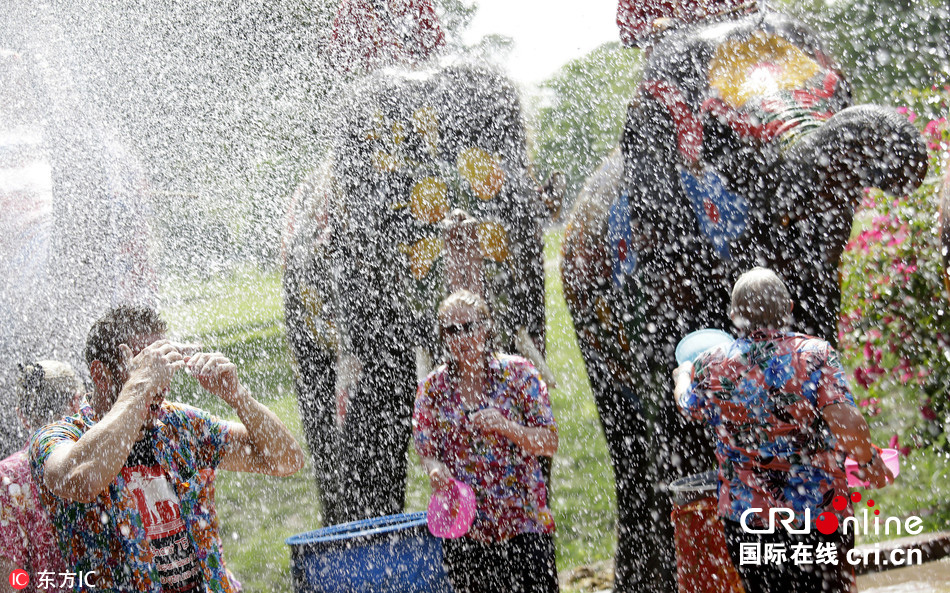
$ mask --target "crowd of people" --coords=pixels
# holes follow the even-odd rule
[[[87,390],[72,367],[46,359],[19,367],[16,412],[31,436],[24,448],[0,463],[0,572],[72,574],[101,590],[176,593],[241,591],[240,582],[226,569],[213,498],[215,474],[220,469],[287,477],[302,468],[305,453],[285,425],[244,387],[235,365],[225,355],[166,338],[167,324],[150,308],[121,307],[110,310],[90,328],[84,352],[92,387]],[[770,508],[792,508],[800,521],[805,511],[850,516],[851,507],[836,511],[830,501],[848,493],[843,461],[850,454],[873,487],[883,486],[890,477],[870,439],[866,422],[856,408],[836,351],[824,340],[790,331],[793,303],[783,282],[772,271],[757,267],[739,278],[733,290],[730,314],[739,338],[731,344],[710,350],[673,371],[673,395],[685,416],[707,422],[717,444],[719,513],[730,553],[748,593],[776,591],[850,592],[855,576],[844,563],[799,567],[793,564],[744,566],[738,558],[743,543],[823,541],[845,551],[854,545],[852,534],[750,533],[740,522],[765,523]],[[438,309],[437,320],[444,362],[419,383],[413,418],[414,443],[434,491],[443,491],[457,481],[472,489],[476,502],[473,523],[463,537],[443,541],[445,571],[457,593],[500,591],[544,593],[558,591],[554,542],[555,522],[548,500],[549,460],[558,449],[558,432],[545,383],[528,360],[498,351],[491,312],[483,297],[463,289],[448,296]],[[239,421],[221,420],[206,411],[169,400],[171,380],[179,371],[192,375],[203,389],[231,406]],[[53,581],[50,588],[70,589],[73,583]],[[0,590],[14,590],[13,576]]]

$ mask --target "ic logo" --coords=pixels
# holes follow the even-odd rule
[[[9,575],[9,585],[15,590],[21,590],[29,585],[29,575],[26,571],[19,569],[15,569]]]

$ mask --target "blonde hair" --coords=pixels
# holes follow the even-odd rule
[[[790,315],[792,300],[786,285],[771,269],[756,267],[741,275],[733,287],[729,314],[735,326],[741,333],[746,334],[759,329],[771,329],[776,330],[787,329],[791,322]]]
[[[490,309],[485,301],[478,294],[466,289],[460,289],[447,296],[440,304],[437,315],[441,328],[441,324],[450,309],[458,305],[466,305],[476,310],[483,319],[490,321],[491,317]]]
[[[480,320],[487,324],[487,334],[486,345],[489,350],[495,350],[497,340],[490,308],[484,299],[476,293],[466,289],[460,289],[447,296],[440,304],[437,313],[437,333],[444,348],[443,324],[445,317],[451,309],[459,305],[469,306],[477,312]]]
[[[17,406],[31,430],[36,429],[49,423],[70,412],[69,407],[74,398],[84,390],[83,384],[69,364],[52,360],[43,360],[31,364],[21,365],[17,380]]]

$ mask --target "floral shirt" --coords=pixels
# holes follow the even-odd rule
[[[31,576],[30,584],[22,591],[29,593],[37,590],[36,586],[39,573],[48,572],[55,575],[54,586],[49,589],[58,589],[60,573],[66,573],[66,565],[58,545],[51,521],[41,502],[39,492],[30,472],[30,464],[26,447],[0,462],[0,554],[8,559],[17,567],[27,571]]]
[[[32,436],[30,453],[33,475],[59,536],[60,544],[69,563],[75,571],[96,571],[95,583],[99,590],[161,593],[162,589],[143,521],[134,497],[121,471],[106,490],[94,502],[82,503],[61,499],[42,486],[45,462],[57,444],[76,441],[98,422],[93,410],[84,399],[78,414],[48,425]],[[232,593],[236,588],[225,569],[213,500],[214,470],[224,457],[229,441],[229,425],[206,412],[186,405],[166,402],[162,406],[153,434],[155,455],[175,490],[180,502],[180,511],[203,573],[206,591]]]
[[[527,453],[506,437],[476,431],[467,417],[475,411],[492,407],[499,409],[507,419],[527,427],[545,427],[557,432],[546,386],[530,362],[518,356],[495,354],[489,360],[487,396],[478,409],[463,410],[460,393],[450,377],[447,366],[442,365],[427,376],[418,386],[413,423],[415,448],[421,457],[435,458],[447,465],[454,477],[470,486],[476,495],[477,505],[475,518],[467,537],[486,543],[503,541],[522,533],[553,533],[555,529],[553,516],[548,506],[546,484],[538,457]]]
[[[719,515],[738,522],[743,512],[750,508],[764,509],[746,519],[751,525],[765,526],[769,508],[789,508],[795,510],[795,528],[802,528],[805,508],[810,510],[812,524],[822,511],[834,512],[841,519],[852,514],[850,505],[841,513],[835,512],[831,504],[836,495],[848,496],[847,483],[843,465],[845,456],[821,415],[821,410],[830,404],[855,404],[836,352],[826,341],[801,334],[776,332],[757,332],[748,337],[703,353],[695,362],[694,381],[679,403],[684,412],[696,419],[704,419],[716,433],[719,467]]]

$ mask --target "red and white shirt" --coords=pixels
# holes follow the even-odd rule
[[[135,444],[124,467],[121,471],[138,509],[154,556],[154,563],[160,577],[163,593],[195,593],[204,591],[200,566],[196,561],[195,552],[181,514],[181,504],[175,490],[154,454],[154,444],[149,437]]]

